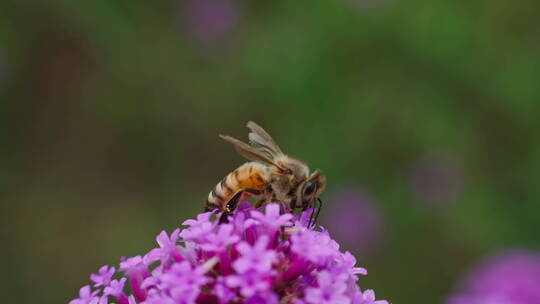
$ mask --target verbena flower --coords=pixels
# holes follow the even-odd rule
[[[512,250],[498,253],[488,258],[473,268],[471,272],[467,275],[461,284],[460,292],[453,295],[448,300],[447,304],[536,304],[540,303],[540,253],[524,251]]]
[[[219,225],[212,212],[198,214],[197,219],[185,221],[183,230],[176,229],[169,235],[162,231],[156,238],[159,247],[151,250],[145,255],[121,259],[118,272],[115,267],[102,266],[97,273],[89,276],[94,283],[93,288],[88,285],[80,289],[79,298],[72,300],[69,304],[107,304],[112,302],[123,304],[170,304],[206,303],[235,304],[243,303],[308,304],[322,303],[335,304],[389,304],[385,301],[376,301],[373,290],[362,291],[357,284],[358,274],[367,275],[367,270],[355,266],[357,260],[348,252],[340,252],[338,243],[331,239],[327,230],[318,231],[307,227],[311,210],[298,214],[281,214],[279,204],[269,204],[258,210],[247,203],[243,203],[231,217],[229,223]]]

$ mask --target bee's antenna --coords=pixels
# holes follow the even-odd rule
[[[317,198],[318,203],[319,201],[319,206],[316,213],[314,220],[314,223],[313,224],[315,225],[319,216],[323,204],[321,199],[319,198]]]
[[[310,218],[308,224],[308,228],[312,226],[313,225],[314,227],[316,223],[320,213],[320,211],[322,207],[322,200],[319,198],[317,198],[317,200],[319,203],[318,209],[314,207],[310,216]],[[318,210],[315,210],[316,209]]]
[[[307,227],[310,228],[311,228],[313,220],[315,213],[315,208],[316,207],[312,208],[310,216]]]

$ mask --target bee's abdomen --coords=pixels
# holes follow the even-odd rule
[[[249,189],[264,190],[267,185],[265,170],[265,166],[259,163],[253,162],[249,162],[238,168],[229,174],[215,186],[215,188],[209,193],[205,209],[208,211],[218,208],[223,209],[225,205],[234,194],[239,190],[248,188]]]

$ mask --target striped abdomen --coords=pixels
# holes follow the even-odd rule
[[[238,168],[226,176],[223,180],[218,183],[208,196],[205,209],[209,211],[217,208],[223,210],[226,204],[234,195],[239,190],[244,189],[265,190],[267,186],[266,175],[267,177],[266,171],[267,167],[261,163],[253,162],[248,162]],[[250,194],[246,193],[242,199],[247,198]]]

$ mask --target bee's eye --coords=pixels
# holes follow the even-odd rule
[[[305,186],[303,192],[303,196],[309,196],[315,192],[316,188],[316,183],[312,181],[308,181]]]

